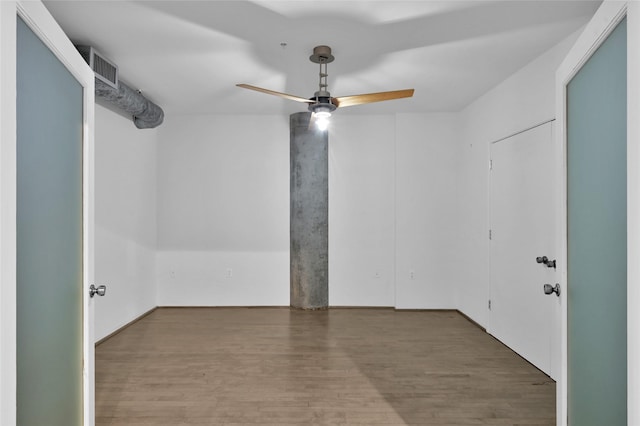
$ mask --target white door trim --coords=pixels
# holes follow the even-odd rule
[[[16,425],[16,110],[16,6],[14,2],[0,1],[0,425]]]
[[[627,270],[627,365],[628,419],[628,424],[640,424],[640,287],[640,221],[640,119],[640,54],[640,2],[633,1],[628,4],[627,19],[627,149],[627,250],[628,255]]]
[[[16,1],[0,1],[0,52],[1,56],[0,81],[0,122],[1,126],[0,171],[0,264],[2,273],[0,285],[0,345],[0,418],[0,425],[16,425],[16,229],[16,71],[16,16],[20,16],[31,29],[66,67],[83,87],[83,267],[83,296],[84,364],[83,369],[84,425],[90,426],[94,425],[94,348],[92,304],[88,296],[88,287],[94,280],[94,197],[94,74],[43,4],[39,1],[20,0]]]
[[[628,292],[628,425],[640,424],[639,384],[638,369],[639,350],[640,314],[634,310],[640,306],[640,268],[637,260],[640,253],[640,200],[639,185],[640,170],[640,148],[637,143],[640,127],[636,118],[640,112],[638,103],[637,88],[639,82],[640,60],[639,43],[635,40],[640,30],[637,20],[640,8],[633,2],[605,0],[576,42],[560,66],[556,74],[556,84],[557,150],[556,155],[563,160],[559,163],[561,179],[557,194],[558,198],[558,253],[562,288],[567,290],[567,204],[566,107],[566,86],[622,19],[627,15],[628,47],[628,115],[634,119],[628,119],[628,178]],[[560,375],[557,384],[557,424],[561,426],[567,425],[567,385],[568,381],[567,348],[567,291],[561,299],[561,358]]]

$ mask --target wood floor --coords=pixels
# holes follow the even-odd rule
[[[334,309],[327,311],[292,311],[281,308],[162,308],[96,347],[96,409],[97,425],[373,425],[555,425],[555,382],[456,312],[399,312],[389,309]]]

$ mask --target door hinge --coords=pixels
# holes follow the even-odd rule
[[[488,300],[488,309],[491,310],[491,300]]]
[[[492,231],[493,230],[489,229],[489,240],[492,240]]]
[[[490,162],[489,169],[489,170],[493,170],[493,161],[491,158],[489,164]]]

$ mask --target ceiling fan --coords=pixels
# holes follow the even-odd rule
[[[338,108],[403,98],[412,97],[415,89],[408,89],[355,95],[339,97],[331,97],[328,89],[327,76],[327,64],[333,62],[335,58],[332,54],[329,46],[322,45],[314,48],[313,53],[309,59],[320,66],[319,81],[319,90],[315,92],[314,96],[309,99],[275,91],[254,86],[247,84],[238,84],[235,86],[281,97],[286,99],[309,104],[308,109],[312,112],[317,126],[322,130],[326,129],[329,123],[328,119],[333,111]]]

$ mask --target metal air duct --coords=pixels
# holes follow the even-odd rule
[[[164,116],[163,110],[159,106],[145,98],[140,92],[133,89],[128,86],[121,81],[118,82],[118,89],[114,88],[98,79],[95,80],[95,91],[96,97],[108,102],[132,116],[135,126],[140,129],[154,128],[162,124]]]
[[[154,128],[162,124],[164,117],[164,113],[161,107],[150,101],[146,98],[138,91],[131,88],[121,81],[119,82],[117,66],[101,55],[93,48],[89,46],[75,46],[94,72],[96,77],[95,82],[95,92],[96,98],[105,101],[111,105],[131,116],[136,127],[140,129]]]

